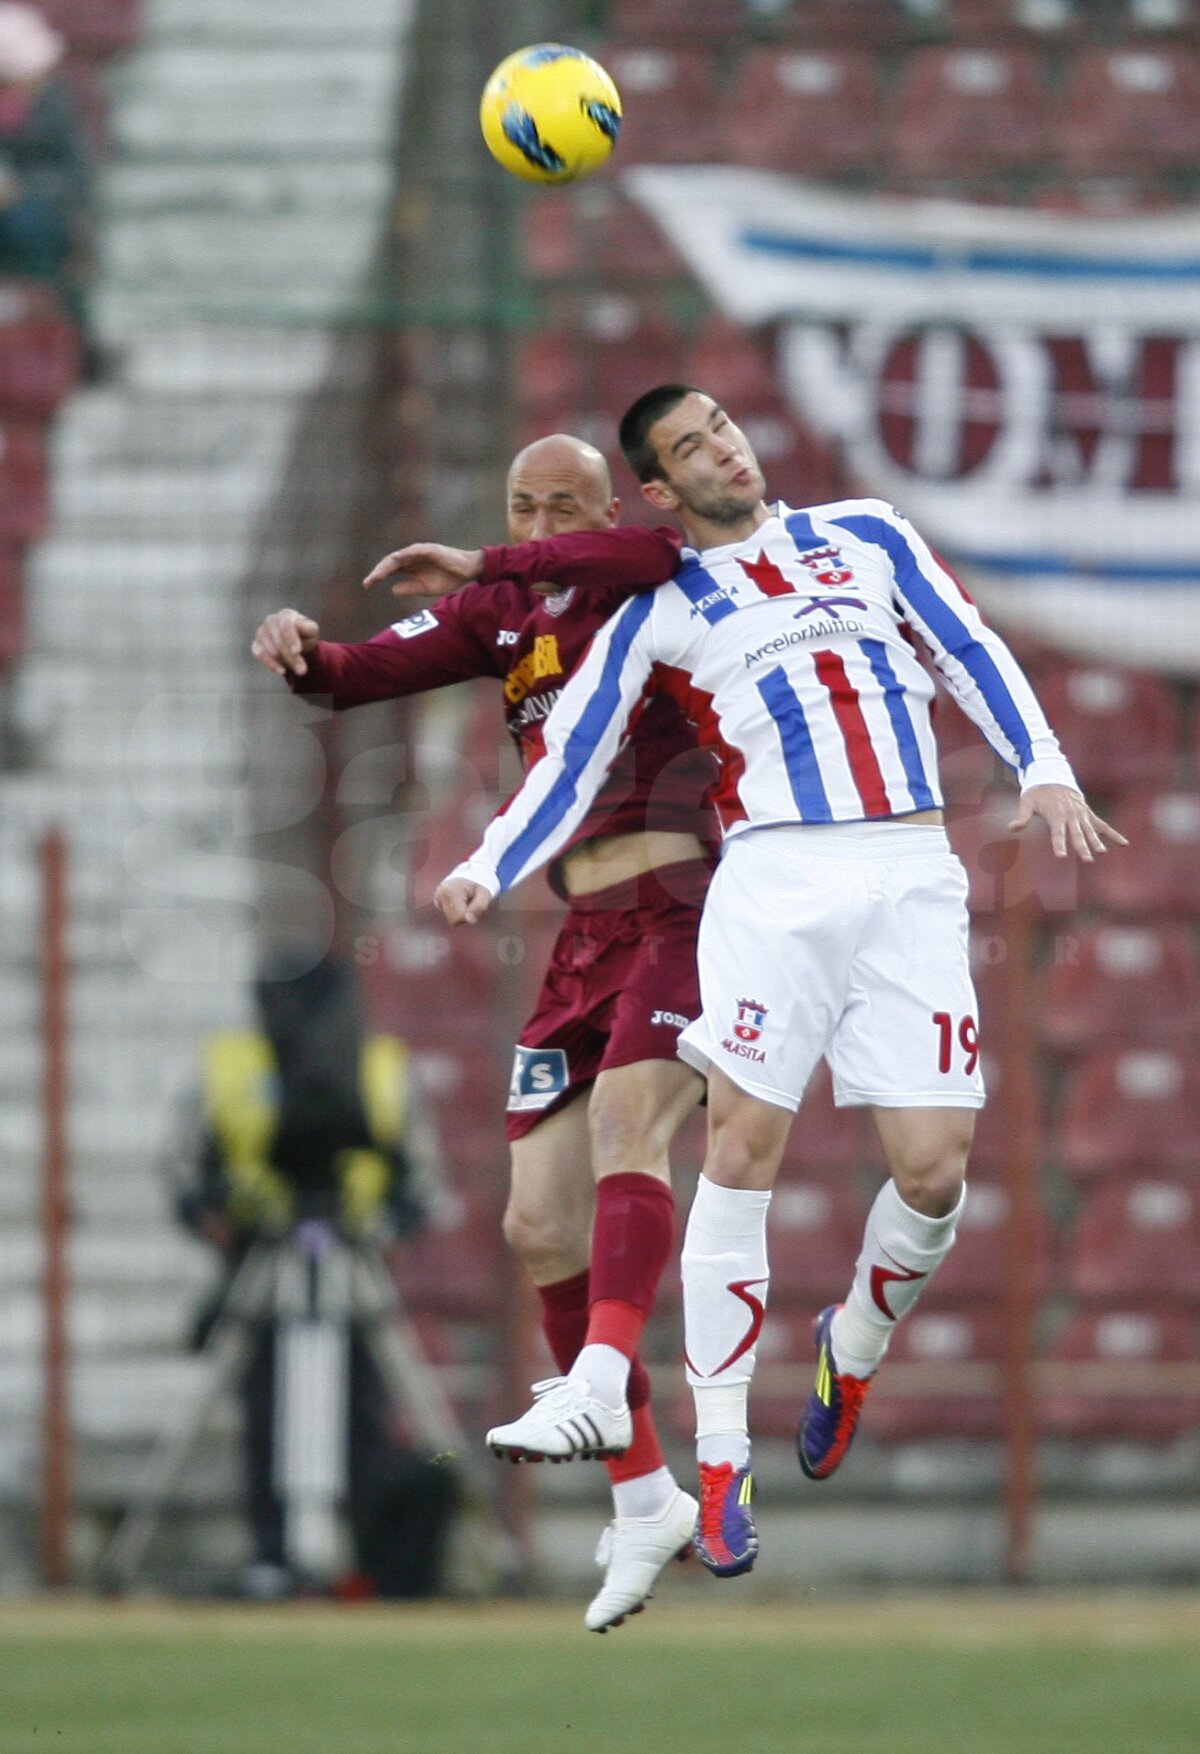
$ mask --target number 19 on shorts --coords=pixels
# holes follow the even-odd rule
[[[979,1060],[978,1028],[975,1018],[968,1014],[956,1019],[951,1013],[937,1012],[932,1014],[932,1023],[937,1033],[938,1072],[946,1076],[953,1070],[956,1051],[964,1057],[963,1070],[968,1077],[974,1074]]]

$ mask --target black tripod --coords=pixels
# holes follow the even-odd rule
[[[283,1509],[285,1558],[295,1574],[318,1586],[330,1582],[338,1569],[341,1508],[345,1501],[351,1335],[360,1332],[385,1386],[431,1454],[453,1466],[466,1489],[459,1550],[463,1586],[478,1591],[491,1587],[502,1558],[487,1487],[435,1367],[429,1363],[378,1246],[348,1240],[325,1219],[304,1219],[282,1240],[254,1244],[233,1277],[204,1348],[198,1383],[152,1451],[130,1503],[103,1556],[102,1572],[110,1588],[131,1588],[171,1494],[217,1400],[238,1378],[267,1321],[277,1335],[274,1357],[274,1487]]]

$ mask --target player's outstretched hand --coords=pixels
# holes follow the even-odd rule
[[[314,650],[320,636],[319,626],[316,621],[291,608],[285,608],[267,617],[259,627],[250,648],[253,656],[273,673],[282,676],[289,671],[300,677],[308,673],[304,655]]]
[[[409,545],[385,556],[364,579],[364,587],[369,587],[389,579],[397,580],[391,587],[393,594],[439,597],[479,577],[483,564],[483,549],[465,550],[437,543],[423,542]]]
[[[468,879],[447,877],[438,887],[435,893],[435,904],[452,926],[477,922],[486,912],[493,898],[487,888]]]
[[[1106,852],[1106,843],[1122,846],[1129,845],[1127,839],[1094,812],[1079,793],[1064,785],[1047,784],[1032,787],[1023,795],[1017,815],[1009,824],[1011,830],[1020,831],[1037,815],[1049,825],[1053,853],[1058,857],[1067,857],[1071,851],[1085,862],[1093,862],[1096,855]]]

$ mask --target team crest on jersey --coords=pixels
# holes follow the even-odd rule
[[[836,587],[852,581],[854,575],[838,548],[829,546],[799,554],[800,563],[813,574],[816,583],[828,587]]]
[[[737,1019],[733,1026],[733,1034],[740,1040],[747,1043],[757,1042],[762,1033],[768,1008],[756,1001],[745,999],[737,1001]]]
[[[547,614],[557,617],[564,613],[568,607],[574,595],[574,587],[569,587],[561,590],[557,590],[542,597],[542,606]]]

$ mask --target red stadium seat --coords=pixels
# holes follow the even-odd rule
[[[679,376],[680,346],[677,330],[664,312],[647,303],[616,293],[587,299],[568,318],[565,312],[556,324],[524,338],[519,348],[516,375],[521,404],[531,415],[571,406],[590,406],[620,415],[635,398],[654,383],[673,380]]]
[[[684,381],[696,384],[729,410],[739,425],[747,409],[782,407],[778,377],[767,346],[732,319],[715,314],[704,324],[687,349],[683,362]]]
[[[727,50],[747,24],[747,10],[744,0],[616,0],[609,13],[608,28],[623,45],[645,43],[680,47],[693,43],[709,44]],[[601,52],[601,60],[612,71],[615,54]]]
[[[521,264],[533,279],[540,281],[568,279],[583,272],[587,258],[584,237],[584,226],[576,191],[551,189],[540,193],[536,198],[523,204],[520,214]]]
[[[508,1263],[497,1212],[474,1212],[465,1208],[445,1228],[425,1229],[398,1252],[396,1275],[404,1302],[415,1312],[463,1320],[487,1320],[497,1318]]]
[[[1195,0],[1123,0],[1117,21],[1118,26],[1143,38],[1160,40],[1169,36],[1195,41],[1195,33],[1200,17]]]
[[[1178,790],[1156,794],[1134,796],[1114,806],[1110,818],[1131,843],[1128,847],[1111,849],[1096,865],[1090,887],[1097,902],[1108,910],[1130,914],[1200,915],[1200,791]]]
[[[141,0],[39,0],[39,8],[48,20],[65,38],[71,50],[83,55],[103,57],[129,49],[138,41],[142,27]]]
[[[817,1067],[790,1132],[783,1159],[784,1170],[791,1166],[802,1176],[826,1172],[846,1175],[879,1160],[879,1147],[866,1110],[860,1107],[835,1108],[832,1099],[830,1074],[823,1063]]]
[[[0,281],[0,415],[33,422],[46,420],[78,382],[80,351],[77,334],[52,291],[25,281]]]
[[[828,1179],[799,1181],[787,1175],[777,1183],[771,1204],[768,1231],[772,1307],[799,1302],[812,1313],[831,1300],[845,1295],[862,1240],[863,1211],[850,1190]]]
[[[1171,169],[1191,170],[1200,158],[1200,57],[1191,49],[1135,47],[1089,50],[1073,61],[1059,132],[1063,160],[1075,174],[1098,174],[1129,178]]]
[[[362,967],[362,978],[373,1027],[399,1035],[412,1044],[483,1034],[491,1027],[491,1017],[500,1000],[504,969],[499,955],[496,929],[487,924],[470,931],[457,931],[435,917],[419,924],[386,928],[378,941],[378,953]]]
[[[807,46],[859,45],[868,49],[878,49],[905,35],[906,23],[904,10],[892,0],[798,0],[780,18],[779,22],[785,34]]]
[[[1081,0],[1002,0],[951,0],[946,9],[946,22],[957,39],[978,43],[1022,37],[1057,43],[1080,34],[1087,26],[1086,8]]]
[[[1068,1286],[1076,1296],[1109,1304],[1146,1299],[1180,1301],[1194,1306],[1200,1299],[1200,1184],[1164,1174],[1156,1176],[1122,1177],[1097,1185],[1086,1196],[1076,1217],[1068,1268]]]
[[[1152,675],[1118,668],[1062,664],[1049,671],[1039,683],[1039,698],[1083,786],[1089,791],[1105,792],[1146,784],[1170,784],[1178,756],[1181,730],[1177,704],[1167,684]]]
[[[638,163],[710,162],[719,156],[716,123],[716,62],[711,52],[698,48],[627,47],[602,52],[601,58],[616,82],[622,98],[623,112],[619,159],[626,166]]]
[[[1019,837],[1008,830],[1019,803],[1014,785],[991,786],[980,801],[955,805],[947,815],[950,841],[967,870],[970,883],[969,906],[974,914],[1001,912],[1019,903],[1027,903],[1039,916],[1053,918],[1076,911],[1084,898],[1086,877],[1078,859],[1054,857],[1044,823],[1031,823]]]
[[[623,198],[611,184],[598,183],[585,192],[597,199],[590,238],[589,272],[601,274],[608,284],[615,287],[660,282],[681,278],[686,272],[683,262],[659,225],[637,204]]]
[[[1056,1337],[1049,1354],[1050,1364],[1082,1366],[1076,1375],[1055,1371],[1040,1406],[1041,1423],[1047,1432],[1065,1439],[1125,1439],[1148,1443],[1170,1442],[1200,1425],[1200,1389],[1171,1393],[1170,1367],[1189,1366],[1200,1375],[1200,1357],[1194,1317],[1176,1309],[1118,1306],[1108,1310],[1075,1313]],[[1156,1368],[1165,1366],[1161,1388],[1155,1386]]]
[[[920,49],[907,62],[894,97],[888,150],[892,164],[902,176],[919,180],[974,177],[990,173],[1029,170],[1044,160],[1048,150],[1048,103],[1040,58],[1034,50],[965,47]]]
[[[23,649],[24,617],[24,597],[22,583],[21,557],[16,549],[0,545],[0,671],[19,659]]]
[[[31,423],[3,422],[0,426],[0,541],[27,544],[45,535],[49,518],[48,473],[43,427]]]
[[[1200,950],[1185,926],[1146,926],[1091,923],[1065,928],[1054,940],[1051,962],[1040,972],[1036,1016],[1042,1040],[1055,1051],[1073,1053],[1115,1040],[1143,1044],[1200,1032]]]
[[[742,61],[722,103],[721,130],[725,155],[737,164],[815,176],[865,171],[877,165],[881,157],[880,94],[876,63],[866,51],[842,50],[763,48],[750,51]]]
[[[933,1310],[923,1303],[898,1326],[863,1415],[863,1429],[874,1439],[899,1443],[939,1438],[993,1439],[1001,1434],[1003,1417],[1003,1384],[999,1372],[1004,1356],[1003,1312],[994,1307],[977,1310]]]
[[[1057,1138],[1057,1157],[1068,1174],[1080,1179],[1127,1168],[1189,1171],[1200,1168],[1200,1068],[1191,1052],[1166,1048],[1100,1049],[1081,1064],[1068,1080]]]
[[[1009,1274],[1007,1226],[1011,1208],[1009,1192],[1001,1180],[978,1175],[969,1169],[966,1201],[957,1228],[956,1241],[922,1295],[922,1309],[1002,1299]],[[1049,1222],[1039,1205],[1032,1233],[1023,1238],[1023,1246],[1031,1259],[1032,1280],[1039,1295],[1045,1290],[1050,1274],[1051,1240]]]

